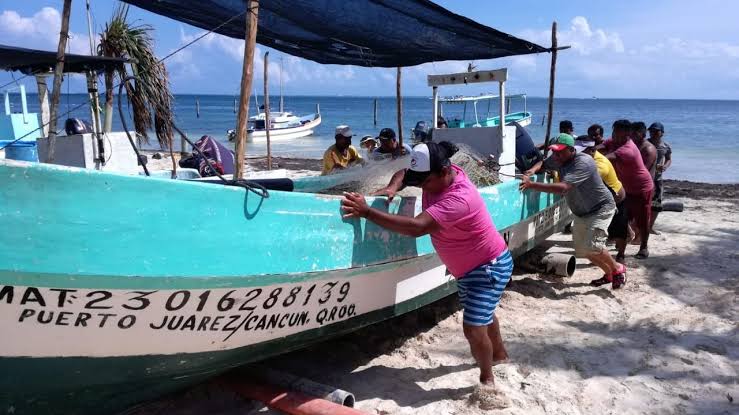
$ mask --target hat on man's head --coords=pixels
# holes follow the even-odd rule
[[[366,135],[362,137],[360,141],[360,145],[363,145],[368,142],[377,142],[375,138],[371,135]]]
[[[339,135],[345,138],[350,138],[354,135],[352,131],[348,125],[340,125],[336,127],[335,131],[335,135],[339,136]]]
[[[590,139],[588,136],[580,136],[575,142],[573,147],[574,147],[577,152],[582,152],[589,148],[595,147],[596,145],[595,141]]]
[[[569,147],[575,147],[575,142],[574,138],[570,135],[565,133],[561,133],[556,139],[556,143],[549,146],[549,149],[555,151],[561,151]]]
[[[396,139],[396,134],[394,130],[390,128],[383,128],[380,132],[378,137],[377,138],[381,140]]]
[[[649,126],[648,130],[657,130],[663,132],[664,132],[664,127],[662,123],[660,122],[654,122]]]

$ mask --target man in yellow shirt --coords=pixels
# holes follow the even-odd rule
[[[623,263],[625,255],[626,241],[628,234],[628,217],[624,201],[626,196],[622,183],[621,183],[611,162],[604,156],[596,150],[596,143],[587,136],[581,136],[575,142],[575,149],[580,152],[590,155],[594,159],[599,175],[608,189],[612,191],[616,205],[616,213],[609,226],[608,231],[609,237],[615,240],[617,251],[616,261]]]
[[[357,149],[351,145],[352,132],[349,126],[345,125],[336,126],[335,133],[335,144],[329,147],[325,152],[323,158],[323,164],[322,175],[329,174],[337,170],[344,169],[358,163],[364,162]]]

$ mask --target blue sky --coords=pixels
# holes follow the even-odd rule
[[[484,24],[546,46],[550,43],[550,27],[553,20],[558,21],[560,44],[570,44],[573,48],[559,54],[556,95],[562,97],[739,99],[739,31],[735,22],[739,13],[739,2],[705,0],[699,3],[681,0],[626,1],[545,1],[517,0],[509,5],[505,2],[488,0],[445,0],[438,3],[454,12],[474,19]],[[395,69],[364,68],[351,66],[323,65],[271,51],[270,81],[278,82],[278,58],[283,55],[285,70],[283,75],[286,94],[391,96],[395,93]],[[243,41],[218,36],[209,36],[167,61],[174,93],[197,93],[236,94],[239,87]],[[55,51],[62,0],[0,0],[0,43]],[[549,54],[474,62],[481,69],[504,67],[510,68],[509,92],[525,92],[533,96],[545,96],[548,90]],[[131,7],[130,17],[155,26],[156,51],[162,56],[203,32],[196,28]],[[404,69],[403,92],[407,95],[430,95],[425,83],[426,74],[466,70],[468,62],[437,62]],[[71,21],[71,47],[74,52],[87,53],[89,49],[83,0],[74,0]],[[98,32],[117,5],[115,0],[92,0],[95,28]],[[70,91],[83,91],[85,86],[81,78],[70,81]],[[11,75],[3,72],[0,76],[0,85],[12,80]],[[473,87],[454,92],[475,94],[482,91]],[[28,91],[35,91],[35,81],[25,80]],[[259,46],[260,55],[268,49]],[[261,56],[255,62],[261,66]]]

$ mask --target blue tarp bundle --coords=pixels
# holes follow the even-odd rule
[[[545,52],[545,48],[459,16],[427,0],[261,0],[259,4],[257,42],[283,52],[325,64],[343,64],[373,67],[411,66],[427,62],[450,60],[473,60]],[[246,0],[123,0],[133,5],[210,31],[243,12],[247,4]],[[216,33],[243,40],[245,31],[244,14],[219,28]]]

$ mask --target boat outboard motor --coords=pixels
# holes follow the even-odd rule
[[[68,118],[65,122],[65,131],[67,135],[72,135],[92,133],[94,132],[92,126],[88,121],[77,118]]]

